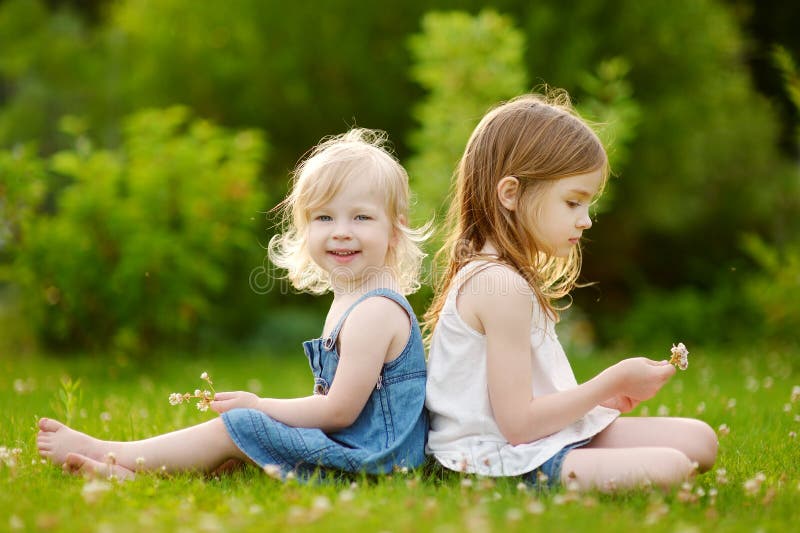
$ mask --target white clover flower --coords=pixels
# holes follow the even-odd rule
[[[200,379],[204,379],[208,384],[211,390],[205,390],[195,389],[193,394],[188,392],[183,394],[177,393],[173,393],[169,395],[169,401],[171,405],[177,405],[188,401],[193,398],[200,400],[196,405],[196,406],[199,411],[204,412],[208,410],[210,403],[214,400],[215,392],[212,382],[207,372],[203,372]]]
[[[792,389],[791,394],[791,402],[795,402],[799,400],[800,398],[800,386],[795,385]]]
[[[332,509],[332,505],[330,500],[325,496],[317,496],[312,503],[312,509],[319,512],[326,512]]]
[[[545,510],[545,506],[541,501],[537,500],[532,500],[526,507],[526,511],[531,514],[538,515],[542,514]]]
[[[688,355],[689,353],[685,346],[681,341],[676,347],[673,343],[671,350],[671,357],[669,361],[673,365],[681,370],[686,370],[688,367]]]
[[[282,479],[281,470],[279,466],[275,464],[267,464],[263,467],[263,471],[270,477],[274,479],[280,480]]]

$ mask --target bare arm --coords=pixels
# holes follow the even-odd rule
[[[580,418],[594,407],[615,397],[624,396],[639,401],[651,398],[675,371],[670,365],[641,358],[627,359],[605,370],[590,380],[570,390],[534,398],[531,391],[532,375],[530,333],[533,300],[531,291],[526,289],[509,269],[491,268],[477,274],[471,281],[475,290],[466,290],[462,297],[465,308],[473,311],[487,337],[487,375],[490,403],[499,428],[511,444],[527,443],[557,432]],[[489,290],[491,287],[513,287],[510,291]]]
[[[258,409],[275,419],[290,426],[319,428],[327,432],[343,429],[353,423],[363,409],[378,380],[382,366],[388,357],[395,355],[387,353],[398,335],[404,345],[410,331],[408,315],[399,305],[385,298],[376,297],[365,300],[352,311],[339,335],[340,358],[335,377],[327,395],[316,395],[292,399],[258,398],[255,394],[240,392],[218,393],[211,407],[221,413],[236,407],[246,407]]]

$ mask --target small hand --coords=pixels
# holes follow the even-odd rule
[[[618,410],[622,413],[627,413],[634,409],[640,402],[628,396],[620,395],[608,399],[600,403],[601,406]]]
[[[652,398],[658,391],[675,373],[675,368],[666,361],[655,361],[641,357],[623,360],[609,369],[617,374],[619,388],[616,396],[626,396],[638,402]]]
[[[258,402],[260,398],[256,395],[252,393],[243,391],[237,391],[233,392],[219,392],[215,394],[215,400],[209,405],[213,410],[221,414],[235,408],[257,408]]]

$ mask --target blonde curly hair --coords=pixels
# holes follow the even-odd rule
[[[429,236],[429,224],[418,229],[410,228],[407,224],[410,199],[407,172],[387,148],[387,136],[384,131],[355,128],[343,134],[323,139],[298,165],[293,174],[292,188],[289,194],[275,209],[280,212],[283,231],[271,239],[268,248],[269,258],[276,265],[286,270],[286,275],[295,289],[316,294],[322,294],[331,290],[330,275],[313,261],[309,252],[307,238],[311,211],[327,203],[354,177],[369,176],[385,198],[385,207],[396,236],[388,253],[386,263],[396,279],[402,294],[412,293],[420,287],[420,274],[422,262],[425,255],[420,246]]]

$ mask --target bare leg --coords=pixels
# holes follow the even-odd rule
[[[700,471],[710,470],[716,460],[718,441],[714,430],[704,422],[695,419],[667,417],[623,417],[616,420],[604,430],[598,434],[586,448],[620,448],[661,447],[672,448],[681,452],[692,462],[696,462]]]
[[[579,490],[598,489],[604,491],[613,491],[617,489],[635,489],[650,484],[664,488],[669,488],[688,479],[695,469],[688,457],[676,449],[663,447],[609,448],[592,448],[584,447],[572,450],[566,455],[562,468],[561,479],[562,483],[577,483]]]
[[[210,472],[230,459],[249,460],[230,439],[221,419],[217,418],[201,424],[169,433],[138,441],[122,442],[100,440],[76,431],[61,423],[50,419],[40,419],[39,424],[40,430],[37,436],[37,445],[40,455],[59,465],[67,463],[69,454],[74,454],[70,471],[76,472],[85,467],[95,468],[97,463],[105,464],[107,455],[112,452],[116,465],[132,472],[146,470],[164,470],[168,472],[192,470]]]

